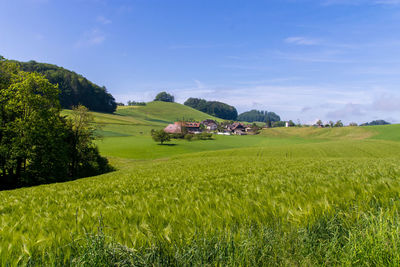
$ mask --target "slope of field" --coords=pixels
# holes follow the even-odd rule
[[[148,103],[146,106],[123,106],[118,108],[116,114],[128,116],[132,116],[150,122],[156,122],[165,124],[172,123],[175,121],[186,120],[190,120],[201,121],[207,119],[222,120],[202,112],[181,104],[177,103],[162,102],[158,101]]]
[[[81,240],[86,232],[93,233],[98,231],[100,219],[101,233],[111,237],[103,242],[117,242],[126,248],[124,256],[137,264],[182,265],[188,264],[207,265],[224,264],[259,265],[263,263],[293,265],[374,263],[376,265],[392,263],[400,259],[400,251],[397,246],[400,242],[400,230],[396,227],[400,188],[399,143],[378,141],[339,141],[308,144],[236,149],[177,156],[171,159],[139,162],[125,160],[119,171],[95,177],[69,182],[1,192],[0,216],[0,256],[2,265],[21,263],[34,260],[38,263],[87,259],[86,246],[98,246],[97,239]]]
[[[400,124],[394,124],[396,125],[391,125],[373,126],[369,126],[363,127],[370,130],[376,132],[376,133],[377,134],[372,137],[373,139],[384,140],[400,141]]]
[[[350,127],[328,128],[304,127],[295,127],[287,128],[281,127],[283,128],[274,128],[264,129],[262,133],[263,136],[272,137],[297,137],[311,139],[318,139],[333,140],[331,139],[340,140],[360,140],[372,137],[377,134],[372,128],[362,127]]]
[[[294,128],[268,129],[258,136],[219,136],[209,141],[174,141],[171,146],[160,146],[153,142],[148,134],[140,131],[163,123],[153,121],[155,125],[145,124],[155,117],[139,117],[127,109],[126,113],[117,115],[93,114],[103,126],[102,132],[113,133],[98,142],[101,153],[110,157],[110,162],[119,168],[116,172],[69,182],[0,192],[0,265],[58,265],[89,266],[100,265],[179,266],[192,265],[203,266],[316,265],[352,265],[395,266],[400,263],[400,154],[400,142],[396,142],[396,126],[346,128],[336,129]],[[165,115],[156,120],[169,120]]]

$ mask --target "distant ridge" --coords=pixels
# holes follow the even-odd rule
[[[52,84],[58,84],[60,91],[60,102],[62,107],[68,109],[79,104],[86,106],[89,110],[101,112],[111,113],[116,110],[117,105],[113,96],[109,93],[105,87],[101,87],[93,83],[81,75],[74,72],[52,64],[40,63],[33,61],[26,62],[12,61],[19,64],[22,70],[28,72],[37,72],[43,74]]]

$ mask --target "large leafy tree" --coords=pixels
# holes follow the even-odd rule
[[[59,91],[57,87],[49,82],[44,76],[37,73],[31,73],[20,71],[17,64],[0,59],[0,66],[0,149],[0,188],[6,188],[67,180],[76,177],[71,166],[73,152],[77,153],[73,146],[74,122],[68,120],[60,115]],[[92,147],[92,142],[86,142],[84,146],[79,147],[79,152]],[[86,162],[86,157],[78,162]]]

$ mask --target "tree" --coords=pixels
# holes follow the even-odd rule
[[[117,104],[113,96],[108,92],[106,87],[97,85],[88,80],[84,77],[76,73],[55,65],[43,63],[39,63],[34,61],[22,62],[12,61],[19,66],[22,71],[31,72],[36,72],[44,75],[47,80],[54,85],[58,85],[60,92],[58,96],[62,108],[69,108],[81,104],[85,106],[90,110],[111,113],[116,110]]]
[[[367,126],[382,125],[389,125],[390,123],[384,120],[375,120],[373,121],[368,123],[364,123],[359,126]]]
[[[167,142],[171,140],[170,135],[163,130],[157,130],[159,131],[152,130],[151,133],[151,135],[154,141],[156,142],[160,142],[161,146],[164,142]]]
[[[343,127],[344,126],[341,120],[339,120],[335,123],[334,127]]]
[[[66,178],[67,152],[63,142],[65,136],[65,120],[59,116],[60,106],[58,99],[59,92],[57,87],[48,82],[42,75],[35,73],[27,73],[16,70],[17,75],[13,77],[7,87],[2,87],[0,91],[0,101],[2,104],[2,125],[0,145],[2,153],[1,158],[2,175],[8,186],[18,186],[28,184],[38,184],[48,180],[54,180],[57,175],[61,179]],[[3,71],[13,69],[12,63],[7,67],[8,63],[4,61],[1,67]],[[14,73],[9,73],[12,77]]]
[[[323,125],[323,122],[320,120],[319,119],[316,123],[317,126],[320,127]]]
[[[240,114],[237,119],[240,121],[253,122],[265,122],[265,123],[269,122],[271,123],[276,122],[281,120],[280,116],[273,112],[264,111],[252,110]]]
[[[238,115],[236,108],[227,104],[221,102],[215,101],[207,101],[203,99],[193,98],[188,98],[184,103],[184,105],[189,106],[193,108],[198,110],[216,117],[228,120],[236,120]]]
[[[60,115],[59,91],[57,87],[49,82],[42,74],[21,72],[16,64],[2,59],[0,63],[0,173],[0,189],[68,180],[73,178],[96,174],[106,170],[110,170],[107,160],[100,156],[92,141],[91,135],[82,138],[82,131],[76,131],[74,122]],[[75,166],[79,166],[86,171],[71,176],[71,166],[73,162]],[[74,161],[73,157],[76,153],[75,144],[80,144],[83,151],[80,158]],[[82,143],[82,139],[87,140]]]
[[[154,100],[155,101],[172,102],[174,102],[174,96],[165,92],[165,91],[158,93]]]
[[[358,124],[354,122],[352,122],[348,125],[354,127],[358,126]]]

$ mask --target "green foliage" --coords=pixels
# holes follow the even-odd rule
[[[344,126],[341,120],[339,120],[335,123],[334,127],[343,127]]]
[[[184,134],[184,139],[188,141],[191,141],[193,139],[194,135],[192,134],[186,134],[185,136]]]
[[[164,142],[166,142],[170,141],[171,138],[170,135],[163,130],[152,130],[151,133],[151,135],[154,141],[156,142],[160,142],[161,146]]]
[[[359,126],[369,126],[384,125],[389,125],[390,123],[384,120],[375,120],[373,121],[372,121],[368,123],[364,123]]]
[[[272,127],[285,127],[286,126],[286,122],[284,121],[276,121],[272,123]]]
[[[92,143],[93,139],[91,135],[84,136],[84,131],[75,131],[75,121],[71,122],[60,116],[60,106],[58,98],[59,92],[58,88],[50,83],[45,77],[37,73],[31,73],[20,71],[17,65],[3,60],[0,64],[0,69],[3,74],[0,83],[0,100],[1,104],[0,117],[0,189],[69,180],[73,178],[102,173],[108,168],[107,160],[99,155],[97,148]],[[81,164],[84,171],[74,172]],[[84,137],[86,142],[81,142]],[[74,160],[79,153],[78,159]]]
[[[268,122],[272,123],[275,122],[280,121],[280,116],[279,116],[273,112],[261,111],[256,110],[252,110],[240,114],[237,119],[237,120],[241,121],[252,122],[263,122],[268,123]]]
[[[141,102],[131,101],[130,100],[127,102],[128,106],[145,106],[146,104],[145,102]]]
[[[212,137],[212,133],[203,132],[199,134],[196,134],[194,137],[199,140],[210,140],[214,139]]]
[[[80,104],[85,106],[91,110],[95,111],[111,113],[115,111],[117,105],[112,95],[108,93],[105,87],[101,87],[91,82],[81,75],[58,66],[50,64],[40,63],[33,61],[27,62],[17,62],[23,71],[30,72],[36,72],[42,74],[53,84],[58,86],[60,90],[59,100],[63,108],[71,108],[72,106],[76,106]]]
[[[188,106],[216,117],[227,120],[236,120],[238,115],[236,108],[227,104],[221,102],[215,101],[207,101],[203,99],[194,98],[190,98],[185,101],[184,105]]]
[[[165,91],[158,93],[154,100],[155,101],[170,102],[174,102],[174,96],[165,92]]]

